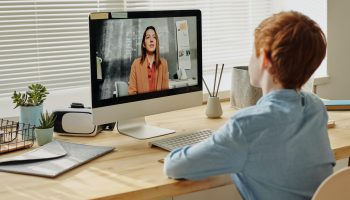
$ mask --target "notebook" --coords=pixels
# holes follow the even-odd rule
[[[350,110],[350,100],[323,100],[323,102],[325,105],[327,109],[327,110],[331,111],[338,110]]]
[[[113,151],[114,147],[96,146],[81,144],[72,143],[60,141],[56,140],[34,150],[15,157],[10,158],[0,159],[0,171],[7,172],[25,174],[39,176],[49,177],[53,178],[67,171],[85,163],[96,158]]]

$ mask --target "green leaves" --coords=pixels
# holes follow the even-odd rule
[[[11,98],[13,99],[13,103],[17,104],[16,105],[15,108],[19,107],[17,106],[21,106],[25,105],[25,104],[27,100],[27,94],[21,94],[19,91],[18,93],[15,91],[14,90],[13,96]]]
[[[17,108],[19,106],[36,106],[42,104],[46,98],[47,94],[49,94],[49,93],[43,85],[39,84],[33,84],[29,86],[28,85],[29,91],[23,93],[14,91],[14,92],[11,98],[13,99],[13,103],[17,104],[16,105],[15,108]]]
[[[56,121],[56,117],[53,113],[49,114],[47,110],[44,115],[44,113],[41,114],[40,125],[36,128],[40,129],[44,129],[51,128],[54,126],[55,119]]]

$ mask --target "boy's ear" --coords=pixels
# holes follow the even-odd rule
[[[272,65],[271,66],[271,61],[268,56],[267,53],[267,51],[265,49],[261,48],[260,51],[260,68],[263,69],[268,70],[270,69]]]

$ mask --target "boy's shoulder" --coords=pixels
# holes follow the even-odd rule
[[[261,129],[266,126],[268,126],[268,123],[271,122],[270,120],[275,117],[274,112],[273,106],[272,102],[271,104],[257,105],[252,106],[241,109],[234,114],[230,119],[231,123],[234,123],[239,126],[242,131],[246,132],[250,132],[256,129]]]
[[[301,93],[304,97],[305,98],[305,102],[306,106],[307,106],[314,109],[321,110],[325,110],[325,107],[323,101],[316,95],[312,93],[308,92],[304,92],[302,91]]]
[[[231,117],[231,120],[235,121],[241,128],[246,129],[261,129],[264,127],[269,127],[273,126],[277,127],[285,125],[292,122],[301,117],[304,109],[305,109],[307,113],[312,111],[312,113],[321,113],[325,112],[324,104],[320,98],[314,94],[307,92],[303,92],[299,93],[304,97],[304,108],[293,103],[287,104],[284,101],[283,105],[273,101],[260,104],[242,109],[237,111],[235,115]]]
[[[269,116],[275,116],[280,111],[279,107],[285,111],[286,109],[285,110],[287,104],[283,103],[282,106],[275,102],[271,101],[271,102],[256,105],[241,109],[238,111],[236,113],[232,118],[234,118],[237,120],[243,120],[247,118],[252,118],[252,117],[256,118],[260,118],[264,119],[264,117]],[[306,106],[309,107],[316,107],[314,106],[320,107],[324,107],[324,105],[321,99],[316,95],[312,93],[308,92],[302,92],[299,94],[304,97]],[[289,105],[294,106],[294,103]],[[293,111],[291,106],[290,110]]]
[[[264,119],[266,120],[265,116],[266,118],[269,114],[270,116],[272,112],[271,108],[272,104],[270,105],[266,105],[260,106],[262,105],[256,105],[244,108],[237,111],[234,116],[231,117],[231,119],[236,120],[237,122],[252,121],[250,120]]]
[[[244,108],[238,111],[232,116],[228,122],[231,126],[235,127],[235,129],[240,130],[240,135],[244,137],[246,142],[250,143],[254,141],[264,132],[272,127],[271,123],[275,123],[276,120],[272,119],[274,117],[273,113],[270,108],[266,105],[262,106],[255,106],[257,105],[245,108]],[[227,133],[230,134],[235,134],[233,133]]]
[[[316,94],[304,91],[301,91],[301,94],[306,97],[311,99],[311,100],[316,102],[318,103],[322,103],[322,101]]]

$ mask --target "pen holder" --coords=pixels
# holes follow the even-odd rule
[[[219,118],[221,117],[223,113],[220,100],[219,97],[208,97],[206,112],[207,117],[210,118]]]

